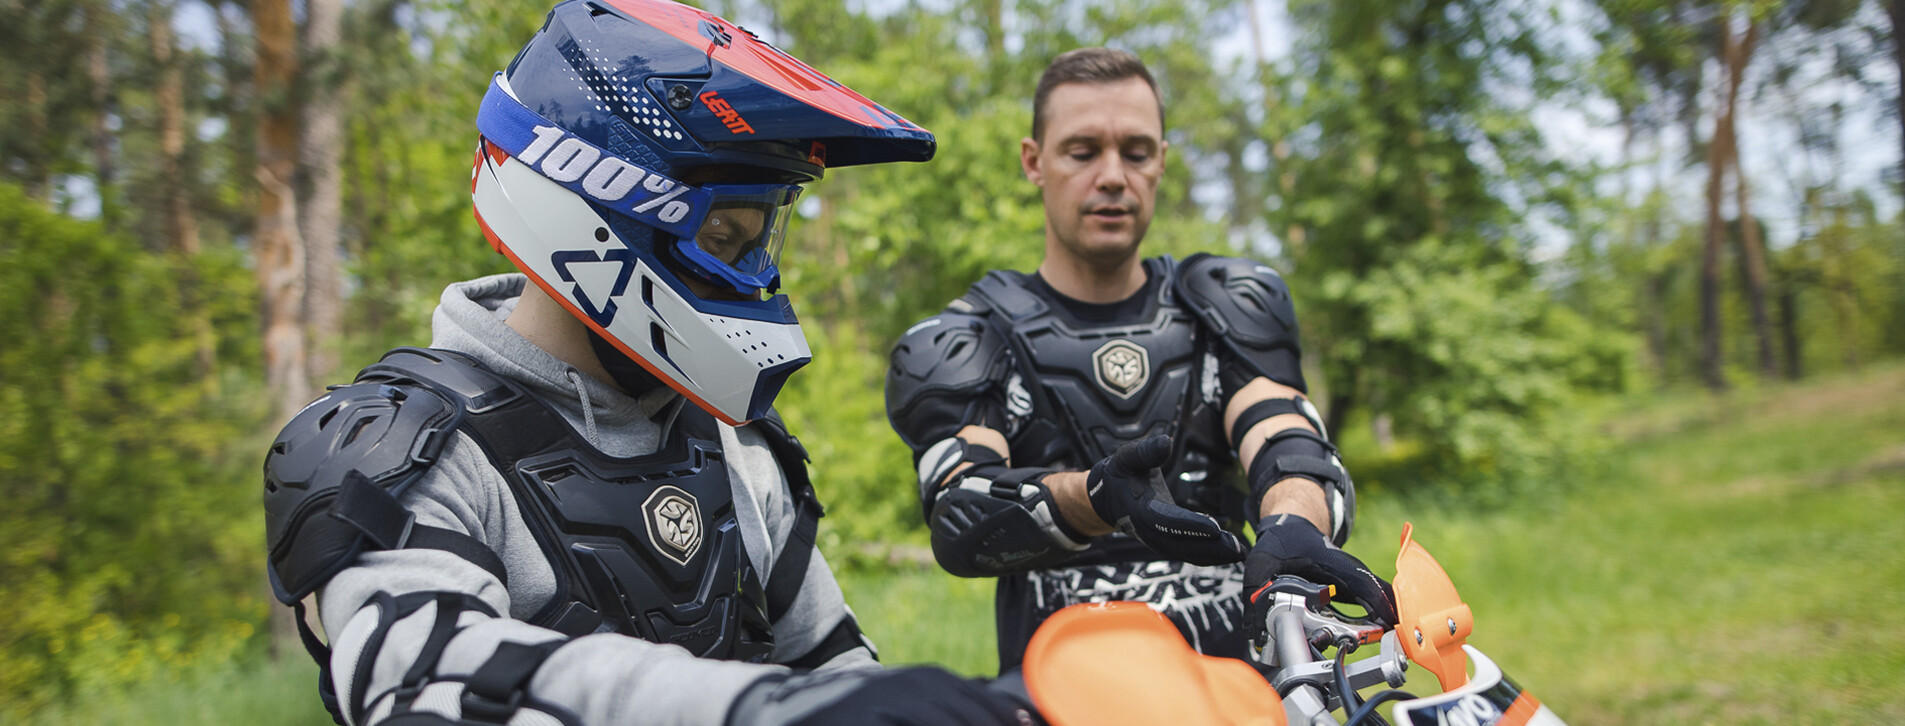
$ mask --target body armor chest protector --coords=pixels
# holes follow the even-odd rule
[[[506,479],[528,525],[555,572],[556,594],[529,622],[575,636],[612,631],[655,642],[679,644],[700,657],[764,662],[772,650],[772,633],[761,576],[752,566],[738,528],[729,474],[715,419],[694,405],[678,405],[657,453],[631,458],[610,457],[584,441],[558,413],[523,389],[453,352],[400,349],[365,371],[359,382],[422,385],[463,405],[459,428],[475,440]]]
[[[1007,342],[1013,359],[1013,376],[1005,383],[1009,441],[1015,466],[1085,469],[1125,443],[1160,434],[1172,436],[1174,449],[1167,480],[1177,503],[1225,521],[1241,521],[1243,493],[1237,483],[1234,457],[1223,434],[1216,358],[1194,314],[1176,302],[1171,281],[1175,266],[1168,256],[1145,262],[1154,281],[1139,317],[1112,323],[1080,321],[1056,303],[1027,289],[1027,274],[997,270],[975,284],[963,301],[988,319]]]

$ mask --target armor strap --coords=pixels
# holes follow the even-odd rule
[[[1243,411],[1236,420],[1231,433],[1231,445],[1233,450],[1241,450],[1246,436],[1255,425],[1274,416],[1294,414],[1308,417],[1295,399],[1285,398],[1271,398],[1254,403]]]
[[[357,528],[379,549],[433,549],[451,553],[486,570],[506,587],[508,583],[507,570],[501,558],[490,548],[470,535],[447,529],[416,523],[414,514],[405,509],[387,489],[377,486],[360,473],[353,471],[346,476],[332,509],[332,516]]]
[[[878,653],[865,638],[854,617],[848,615],[824,638],[806,654],[784,664],[797,670],[810,670],[818,668],[840,655],[856,648],[865,647],[878,661]]]
[[[510,641],[500,642],[491,657],[469,677],[461,700],[462,720],[483,723],[505,724],[522,707],[529,681],[547,658],[568,641],[555,640],[536,644],[526,644]]]
[[[818,500],[806,467],[807,455],[797,438],[789,432],[776,416],[770,415],[754,422],[781,468],[792,495],[795,508],[795,519],[787,542],[783,545],[769,574],[765,589],[769,622],[778,622],[791,608],[798,596],[814,553],[818,519],[824,516],[824,508]]]
[[[334,686],[330,661],[330,650],[321,639],[316,636],[307,623],[306,618],[307,614],[302,599],[291,604],[300,640],[307,653],[318,665],[319,694],[322,704],[334,723],[343,726],[346,722]]]

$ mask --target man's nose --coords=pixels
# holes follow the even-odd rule
[[[1101,192],[1120,193],[1126,188],[1127,184],[1126,176],[1128,169],[1119,154],[1106,154],[1104,162],[1097,171],[1095,182],[1095,188]]]

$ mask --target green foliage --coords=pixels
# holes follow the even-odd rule
[[[1375,460],[1396,486],[1417,486],[1426,480],[1465,481],[1477,493],[1546,483],[1582,451],[1560,432],[1558,411],[1581,386],[1619,388],[1627,352],[1620,341],[1601,338],[1539,287],[1528,253],[1534,234],[1529,216],[1569,213],[1576,176],[1548,156],[1527,112],[1533,99],[1496,88],[1549,88],[1554,65],[1544,38],[1556,31],[1533,10],[1484,1],[1415,3],[1292,3],[1291,12],[1305,35],[1288,67],[1269,69],[1268,90],[1295,102],[1275,107],[1264,123],[1264,135],[1290,144],[1273,166],[1281,205],[1267,213],[1271,228],[1282,233],[1309,356],[1323,372],[1321,389],[1332,424],[1385,417],[1406,445],[1407,466],[1394,466],[1396,452],[1348,451],[1354,467]]]
[[[98,227],[47,212],[13,185],[0,185],[0,335],[10,342],[0,352],[0,500],[0,591],[0,700],[29,707],[59,696],[92,693],[197,660],[224,660],[246,643],[261,610],[260,531],[251,471],[255,464],[257,413],[246,398],[253,388],[240,378],[207,376],[195,369],[193,342],[176,317],[179,292],[170,262]],[[194,262],[208,297],[244,310],[251,282],[234,257],[209,255]]]
[[[892,543],[911,538],[906,533],[922,531],[910,451],[892,432],[886,420],[882,395],[886,357],[868,350],[862,332],[849,324],[806,328],[816,353],[814,362],[797,374],[775,403],[777,409],[808,450],[815,489],[830,515],[822,519],[820,545],[837,567],[852,567],[883,558],[887,553],[867,548],[871,543]]]

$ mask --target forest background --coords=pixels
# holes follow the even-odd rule
[[[1134,50],[1150,64],[1164,89],[1172,154],[1147,252],[1244,254],[1268,262],[1293,282],[1314,393],[1342,440],[1364,498],[1488,510],[1592,483],[1606,441],[1579,413],[1607,397],[1688,389],[1719,398],[1779,381],[1841,373],[1905,354],[1905,230],[1901,230],[1900,1],[1641,0],[1136,0],[1108,5],[1071,0],[716,0],[707,5],[939,135],[939,156],[929,164],[841,170],[808,190],[782,266],[816,354],[778,406],[811,450],[828,516],[821,545],[845,572],[917,567],[922,540],[907,451],[886,426],[880,392],[886,354],[895,338],[990,268],[1030,269],[1040,256],[1041,208],[1015,162],[1038,72],[1059,51],[1102,43]],[[274,431],[305,402],[392,346],[427,342],[428,315],[445,283],[511,268],[482,242],[468,208],[467,179],[480,89],[539,25],[546,6],[485,0],[0,0],[0,294],[0,699],[0,712],[26,713],[206,664],[301,656],[264,584],[259,466]]]

